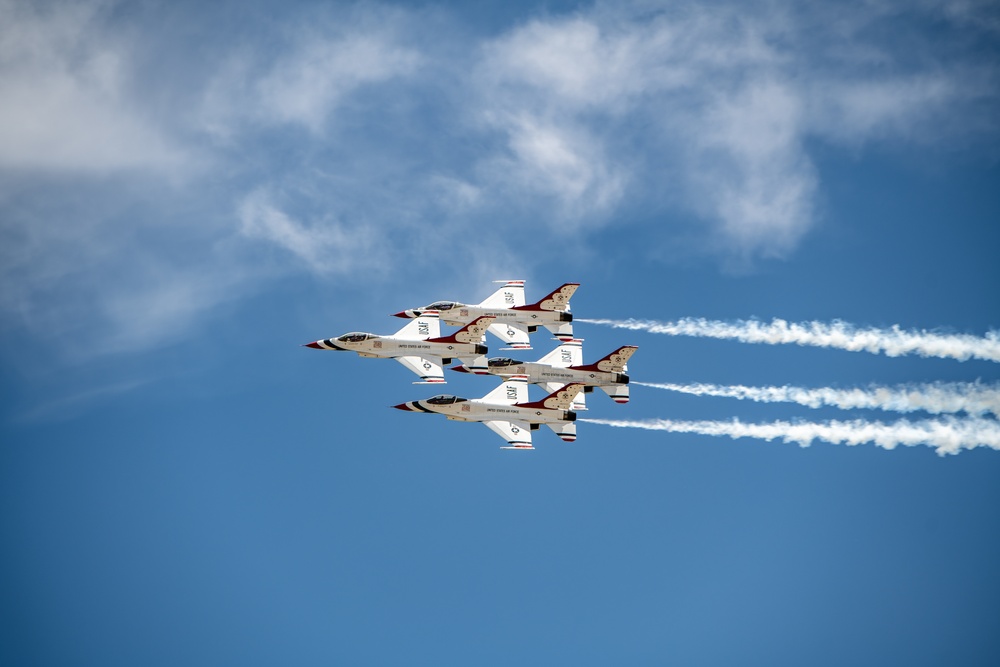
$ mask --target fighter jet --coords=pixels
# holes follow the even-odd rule
[[[494,317],[478,317],[450,336],[440,337],[440,319],[437,311],[428,310],[392,335],[384,336],[362,332],[347,333],[336,338],[324,339],[304,345],[316,349],[354,351],[361,357],[394,358],[422,379],[415,384],[440,384],[446,382],[443,376],[442,363],[450,363],[457,357],[477,373],[485,368],[485,355],[489,350],[482,342],[488,326],[494,321]]]
[[[430,310],[439,311],[443,320],[450,325],[463,325],[479,317],[488,316],[496,318],[496,322],[488,330],[510,345],[509,349],[531,349],[529,334],[541,326],[547,327],[560,340],[571,340],[573,336],[569,301],[580,283],[566,283],[534,304],[525,304],[523,280],[506,281],[504,285],[478,305],[469,305],[452,301],[439,301],[423,307],[401,311],[394,316],[404,318],[414,318]]]
[[[506,377],[524,375],[529,383],[541,385],[549,393],[568,383],[580,383],[585,385],[584,392],[589,393],[597,386],[618,403],[627,403],[629,399],[629,378],[627,374],[627,361],[638,348],[634,346],[623,346],[593,364],[583,365],[582,340],[573,339],[564,342],[536,362],[525,362],[505,357],[495,357],[488,360],[486,373]],[[586,410],[585,393],[580,393],[571,406],[571,410]],[[452,368],[453,371],[483,374],[482,370],[476,370],[463,364]]]
[[[564,440],[571,442],[576,439],[576,414],[569,409],[574,398],[583,388],[582,384],[570,384],[551,394],[541,401],[528,402],[528,385],[526,376],[513,376],[480,399],[470,399],[447,395],[439,395],[427,399],[399,404],[391,407],[406,411],[444,414],[448,419],[462,421],[481,422],[508,443],[501,449],[533,449],[531,431],[538,429],[541,424],[548,426]]]

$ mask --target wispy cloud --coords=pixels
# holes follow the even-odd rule
[[[591,233],[641,207],[647,220],[689,218],[703,229],[698,242],[739,263],[789,255],[814,224],[823,182],[809,148],[818,141],[857,150],[872,142],[919,141],[926,146],[972,132],[994,132],[995,74],[969,57],[960,40],[992,30],[974,3],[957,13],[930,6],[882,9],[863,3],[844,16],[819,8],[820,16],[777,3],[672,4],[607,3],[535,18],[489,36],[457,24],[446,9],[414,10],[371,3],[296,8],[272,23],[249,16],[237,31],[220,33],[194,19],[161,26],[152,10],[125,13],[112,3],[22,3],[0,0],[0,208],[0,303],[6,322],[38,327],[69,319],[109,340],[154,342],[192,326],[222,300],[237,299],[277,273],[301,270],[323,281],[361,264],[396,272],[436,265],[425,249],[441,238],[474,238],[491,252],[461,269],[493,278],[497,261],[520,276],[545,260],[545,252],[524,250],[507,230],[530,227],[543,249],[550,240],[587,249]],[[918,24],[927,14],[943,18],[945,27],[931,42]],[[190,287],[198,283],[225,286],[225,292]],[[135,317],[137,303],[159,308]],[[892,16],[892,32],[879,31]],[[264,246],[275,251],[261,263]]]
[[[282,47],[277,53],[258,53],[252,47],[235,50],[212,77],[205,91],[201,113],[203,125],[212,133],[227,137],[240,130],[255,130],[262,126],[289,124],[302,126],[315,135],[322,133],[335,112],[366,86],[390,83],[393,79],[412,75],[422,62],[422,53],[404,43],[404,12],[371,4],[367,12],[353,11],[338,22],[320,13],[310,24],[300,17],[292,17],[277,36]]]
[[[607,215],[622,196],[624,189],[624,174],[608,161],[600,142],[579,128],[561,127],[556,123],[526,114],[508,116],[499,121],[501,114],[489,112],[488,117],[505,128],[509,153],[484,160],[478,172],[486,177],[480,188],[503,192],[518,192],[552,202],[553,224],[576,227]]]
[[[110,397],[124,394],[146,385],[149,381],[141,380],[132,380],[94,387],[77,393],[50,399],[27,410],[17,417],[23,421],[56,421],[75,418],[91,404]]]
[[[285,249],[316,273],[344,273],[361,266],[371,271],[379,266],[381,255],[376,252],[376,238],[372,230],[357,226],[350,228],[335,221],[323,220],[308,226],[291,218],[284,212],[275,207],[268,195],[262,191],[257,191],[247,196],[240,205],[241,233],[247,237],[271,242]]]
[[[861,5],[845,15],[820,7],[810,13],[774,3],[696,5],[683,3],[657,9],[645,3],[608,3],[570,15],[534,20],[488,43],[477,72],[486,125],[506,134],[509,165],[530,176],[520,189],[527,193],[544,188],[567,210],[588,209],[597,221],[610,220],[618,203],[651,198],[650,188],[671,193],[670,202],[706,223],[705,244],[739,263],[788,255],[815,223],[820,177],[806,144],[815,140],[856,147],[872,141],[939,140],[946,125],[951,133],[963,133],[948,120],[956,106],[970,110],[972,98],[995,97],[983,87],[982,72],[971,59],[937,59],[932,48],[919,61],[906,51],[907,32],[896,41],[874,39],[881,22],[907,13],[901,5],[881,12]],[[538,128],[559,127],[561,141],[536,141]],[[586,157],[587,170],[575,166]]]
[[[134,168],[175,169],[192,158],[188,151],[142,113],[142,106],[135,103],[131,81],[140,74],[134,71],[128,42],[105,25],[105,6],[93,3],[30,3],[7,0],[0,2],[0,168],[24,170],[49,170],[103,172]]]

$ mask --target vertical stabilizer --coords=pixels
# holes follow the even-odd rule
[[[570,308],[570,300],[573,295],[580,285],[579,283],[566,283],[561,286],[541,299],[527,308],[531,309],[547,311],[558,311],[569,312]]]
[[[600,386],[600,389],[606,393],[617,403],[623,404],[629,402],[630,398],[629,385],[613,385],[611,386]]]
[[[594,370],[604,372],[623,373],[627,372],[627,363],[631,357],[637,350],[637,346],[627,345],[619,348],[612,352],[593,364],[587,365],[573,366],[582,370]]]
[[[587,409],[585,397],[586,395],[585,391],[580,391],[573,400],[570,409],[574,411],[586,411]],[[563,384],[556,382],[546,382],[539,385],[547,392],[551,394],[563,386]]]

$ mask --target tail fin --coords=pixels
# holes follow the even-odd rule
[[[568,312],[570,309],[570,299],[580,285],[579,283],[566,283],[555,290],[535,303],[524,307],[527,310],[560,311]]]
[[[554,391],[548,396],[540,401],[528,403],[518,403],[518,407],[525,407],[555,410],[569,410],[573,401],[584,388],[584,384],[580,383],[572,383]]]
[[[552,351],[539,359],[538,363],[545,364],[561,368],[565,368],[583,364],[582,339],[571,339],[564,341]]]
[[[453,367],[450,369],[457,372],[470,373],[484,375],[489,374],[488,368],[488,359],[484,354],[473,358],[460,358],[461,364]]]
[[[592,391],[593,387],[585,387],[573,400],[571,404],[570,409],[574,411],[587,411],[585,396],[588,391]],[[564,386],[560,383],[556,382],[548,382],[540,384],[540,385],[544,390],[550,393],[554,392]]]
[[[420,316],[409,321],[406,325],[393,335],[394,338],[409,339],[422,339],[435,338],[440,336],[440,319],[439,312],[435,310],[427,310]]]
[[[427,342],[443,343],[447,342],[454,343],[481,343],[488,328],[493,322],[495,318],[491,316],[484,316],[478,318],[449,336],[430,338]]]
[[[480,303],[479,306],[486,308],[512,308],[525,305],[524,288],[524,280],[495,281],[497,282],[504,282],[504,285]]]
[[[606,393],[617,403],[623,404],[629,402],[630,398],[629,385],[612,385],[610,386],[600,386],[600,389]]]
[[[560,422],[556,423],[545,423],[550,428],[563,440],[569,442],[575,442],[577,435],[575,422]]]
[[[621,373],[626,372],[628,361],[638,348],[635,346],[628,345],[619,348],[595,363],[590,365],[573,367],[578,370],[591,370],[605,372],[612,372]]]

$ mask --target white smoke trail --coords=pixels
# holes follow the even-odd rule
[[[738,421],[683,421],[669,420],[625,421],[582,418],[577,421],[618,427],[724,436],[733,438],[752,437],[769,441],[778,438],[785,442],[794,442],[805,448],[814,440],[852,446],[869,442],[889,450],[899,445],[909,446],[924,445],[934,447],[938,455],[957,454],[963,449],[971,449],[983,446],[1000,450],[1000,422],[991,419],[971,418],[964,419],[946,418],[935,420],[914,421],[900,420],[893,423],[871,422],[862,420],[790,423],[783,421],[759,424],[745,423]]]
[[[1000,362],[1000,332],[991,329],[983,338],[971,335],[934,333],[923,330],[903,330],[896,326],[886,329],[870,328],[860,329],[841,321],[792,323],[779,319],[766,323],[754,320],[740,320],[730,323],[699,318],[683,318],[673,322],[663,322],[636,320],[581,319],[575,321],[634,330],[643,330],[654,333],[738,340],[742,342],[773,344],[786,343],[884,354],[891,357],[914,354],[926,357],[950,358],[964,361],[971,358]]]
[[[813,408],[831,406],[843,409],[868,408],[899,412],[925,411],[934,414],[965,412],[970,415],[980,416],[990,413],[1000,416],[1000,388],[977,383],[943,383],[904,385],[896,387],[873,386],[851,389],[819,388],[811,389],[788,386],[754,387],[739,385],[652,383],[632,381],[633,384],[700,396],[715,396],[770,403],[777,402],[795,403]]]

